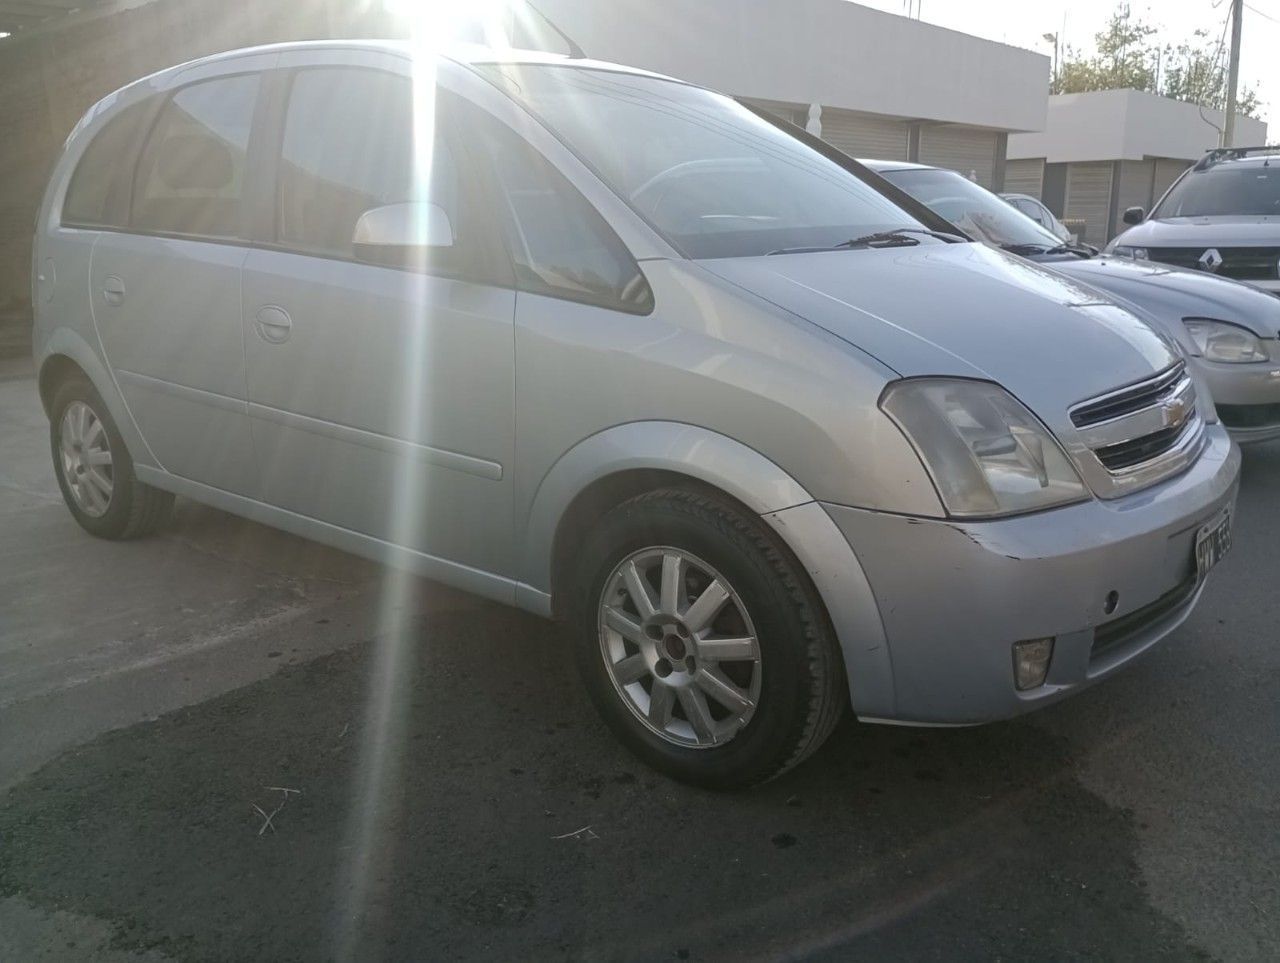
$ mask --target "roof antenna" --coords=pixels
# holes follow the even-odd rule
[[[553,31],[564,41],[568,49],[568,55],[570,59],[588,59],[582,48],[548,17],[529,2],[524,5],[535,14]]]

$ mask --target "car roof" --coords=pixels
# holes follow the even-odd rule
[[[154,73],[144,80],[163,80],[167,75],[179,73],[193,67],[232,62],[246,57],[290,51],[363,50],[388,53],[410,60],[421,55],[422,48],[409,40],[387,39],[329,39],[325,40],[293,41],[233,49],[171,66]],[[441,59],[469,67],[485,64],[545,64],[584,69],[591,69],[684,82],[651,71],[603,61],[575,58],[560,54],[514,48],[500,48],[475,44],[458,43],[444,46],[433,53]]]
[[[937,170],[942,169],[933,166],[914,162],[857,158],[859,163],[875,171],[880,172],[907,170]]]

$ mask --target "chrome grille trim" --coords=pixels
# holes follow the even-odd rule
[[[1157,482],[1186,468],[1198,457],[1204,443],[1205,424],[1197,404],[1196,389],[1183,361],[1147,380],[1115,390],[1072,406],[1068,413],[1077,435],[1071,450],[1096,495],[1114,498]]]

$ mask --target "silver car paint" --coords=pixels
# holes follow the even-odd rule
[[[975,245],[696,263],[682,260],[554,137],[498,91],[462,67],[442,63],[436,79],[511,124],[549,158],[604,215],[643,266],[659,308],[641,318],[521,293],[515,299],[509,357],[494,336],[483,353],[498,372],[516,363],[519,373],[510,399],[509,430],[499,403],[477,423],[451,407],[436,414],[441,435],[417,436],[399,422],[355,425],[319,417],[312,433],[348,447],[335,457],[353,474],[367,457],[419,456],[461,486],[511,485],[512,511],[497,510],[471,560],[448,540],[474,530],[473,509],[429,543],[400,538],[367,516],[369,492],[349,474],[319,501],[271,484],[266,470],[246,492],[177,473],[148,447],[153,426],[167,424],[151,402],[161,394],[195,400],[231,391],[209,407],[247,420],[251,434],[313,417],[250,398],[252,373],[238,399],[225,372],[192,370],[185,385],[141,371],[167,388],[151,393],[120,385],[121,362],[110,353],[86,302],[89,250],[105,236],[112,247],[123,235],[63,229],[57,219],[68,176],[90,136],[118,106],[192,78],[241,71],[248,64],[373,62],[409,74],[412,62],[399,45],[320,43],[231,54],[164,72],[113,95],[82,122],[55,170],[39,219],[35,264],[56,261],[56,281],[38,289],[35,357],[43,374],[58,355],[76,361],[103,394],[134,455],[140,480],[544,615],[552,608],[552,544],[565,507],[594,481],[633,468],[676,471],[737,496],[777,531],[813,577],[844,651],[854,709],[865,717],[913,722],[971,722],[1015,713],[1035,703],[1012,695],[1007,648],[1043,602],[1063,588],[1037,579],[1004,613],[977,615],[965,633],[1002,647],[1005,664],[974,677],[968,697],[984,709],[955,711],[953,683],[893,655],[951,643],[940,637],[893,638],[895,598],[882,594],[867,575],[895,567],[946,582],[944,567],[900,542],[863,541],[845,512],[928,530],[957,532],[977,546],[1008,523],[949,523],[915,452],[875,404],[886,383],[903,374],[955,374],[999,380],[1070,441],[1065,409],[1083,398],[1149,376],[1173,362],[1169,347],[1125,311],[1048,272]],[[1090,567],[1116,543],[1112,517],[1126,520],[1125,542],[1167,552],[1171,526],[1183,532],[1233,503],[1239,454],[1218,427],[1208,427],[1206,452],[1191,470],[1127,497],[1017,518],[1030,544],[1069,544],[1059,575],[1077,581],[1077,635],[1102,620]],[[335,329],[324,302],[299,299],[289,340],[269,348],[299,347],[303,327]],[[258,313],[274,295],[250,282],[236,322],[247,344],[258,338]],[[294,478],[336,455],[326,444],[278,455]],[[308,395],[299,373],[310,364],[337,369],[317,345],[318,357],[280,360],[295,370],[283,404]],[[289,268],[318,284],[333,276],[331,261]],[[505,306],[491,299],[481,313],[498,332]],[[993,589],[1011,584],[1003,563],[990,571]],[[140,348],[146,364],[159,365],[166,349]],[[256,343],[245,371],[273,356]],[[397,471],[384,461],[374,483],[385,486]],[[233,441],[241,432],[230,417],[222,428]],[[377,436],[369,445],[340,428]],[[1133,606],[1155,582],[1134,588]]]

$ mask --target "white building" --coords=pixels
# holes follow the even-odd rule
[[[1011,133],[1044,128],[1050,64],[1046,56],[839,0],[538,0],[535,6],[574,39],[590,57],[632,65],[695,82],[765,105],[855,156],[911,160],[954,168],[997,190],[1003,187],[1007,137]]]
[[[1073,225],[1089,243],[1101,246],[1124,227],[1120,219],[1126,207],[1139,206],[1149,210],[1182,171],[1218,143],[1224,113],[1134,90],[1114,90],[1049,97],[1046,125],[1039,132],[1010,135],[1005,189],[1038,196],[1057,215]],[[1252,118],[1237,117],[1235,144],[1252,146],[1266,144],[1267,124]]]

